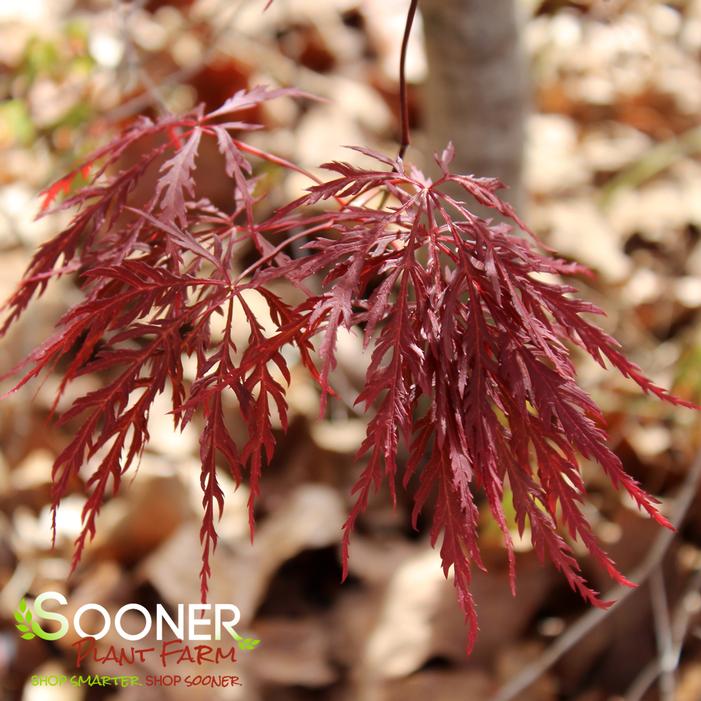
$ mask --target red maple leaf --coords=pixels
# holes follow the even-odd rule
[[[372,359],[358,401],[370,414],[367,433],[356,458],[365,466],[353,492],[357,499],[344,528],[344,567],[350,534],[371,493],[387,481],[393,498],[398,486],[414,488],[414,523],[429,498],[435,501],[430,540],[439,547],[445,573],[451,569],[473,642],[478,623],[470,590],[471,567],[482,567],[478,538],[478,502],[484,498],[503,533],[514,583],[513,547],[502,503],[508,487],[521,534],[528,528],[537,554],[552,561],[588,602],[605,605],[585,581],[567,539],[580,539],[616,581],[625,582],[597,541],[579,506],[588,498],[578,465],[582,457],[597,462],[616,486],[625,490],[652,518],[667,526],[655,503],[622,468],[619,458],[608,448],[602,413],[578,384],[569,349],[576,344],[603,366],[607,362],[661,400],[688,405],[654,384],[619,352],[618,344],[585,316],[603,312],[578,298],[574,287],[544,280],[540,272],[563,276],[585,273],[585,268],[554,258],[526,234],[528,228],[498,196],[499,181],[451,173],[451,147],[437,159],[443,174],[434,182],[401,161],[359,149],[379,162],[377,171],[338,162],[325,164],[333,179],[313,185],[307,194],[261,221],[256,218],[254,159],[302,172],[296,165],[245,144],[238,132],[256,127],[231,116],[286,92],[261,88],[238,93],[217,110],[139,122],[89,159],[90,181],[58,207],[78,209],[68,227],[38,250],[7,308],[3,334],[54,277],[77,273],[85,296],[59,319],[55,334],[21,364],[19,386],[66,358],[59,393],[77,377],[95,372],[104,379],[101,387],[77,398],[59,420],[64,424],[82,423],[53,465],[53,510],[88,458],[95,460],[73,566],[95,531],[97,515],[111,483],[114,490],[148,444],[148,417],[157,395],[169,392],[175,427],[183,427],[200,415],[203,505],[201,590],[206,598],[211,554],[217,543],[215,524],[226,499],[217,480],[217,467],[226,465],[237,484],[246,479],[250,486],[251,529],[261,473],[276,449],[275,413],[286,430],[290,346],[319,384],[322,412],[331,389],[329,382],[339,329],[361,328]],[[217,143],[234,196],[227,212],[195,197],[199,148],[206,138]],[[227,426],[225,397],[237,403],[248,433],[237,443]],[[157,186],[146,200],[136,200],[137,186],[152,166],[159,168]],[[282,298],[275,283],[284,278],[303,290],[303,301],[294,306]],[[264,329],[247,301],[250,293],[261,295],[274,329]],[[470,201],[490,208],[513,225],[485,220],[471,212]],[[129,146],[146,146],[139,161],[119,171],[120,157]],[[234,345],[234,324],[247,326],[249,337],[244,349]],[[236,273],[243,251],[254,249],[258,257],[247,269]],[[78,169],[48,190],[46,204],[73,180]],[[197,361],[193,382],[183,381],[183,357]],[[214,314],[224,317],[223,336],[211,331]],[[291,256],[291,244],[302,241],[303,256]]]

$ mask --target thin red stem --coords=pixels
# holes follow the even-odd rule
[[[411,2],[407,16],[401,50],[399,75],[401,126],[401,140],[399,154],[399,159],[403,158],[410,143],[409,109],[408,102],[406,76],[406,61],[410,36],[414,19],[418,5],[418,0],[411,0]]]

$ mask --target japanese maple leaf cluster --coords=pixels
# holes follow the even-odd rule
[[[225,502],[216,469],[227,468],[237,483],[248,482],[251,529],[261,473],[276,449],[275,420],[286,429],[290,362],[303,363],[318,384],[324,411],[339,329],[361,332],[371,358],[364,387],[355,401],[368,411],[367,433],[357,456],[364,468],[353,489],[355,504],[344,526],[343,561],[347,562],[349,536],[372,491],[386,482],[394,500],[398,482],[405,489],[413,485],[414,523],[429,499],[432,503],[431,542],[438,543],[445,573],[451,568],[472,641],[478,625],[470,590],[471,568],[483,568],[478,541],[479,501],[485,500],[503,534],[514,582],[513,546],[504,508],[505,492],[512,501],[519,532],[528,529],[538,556],[549,559],[588,602],[603,605],[583,577],[570,543],[578,538],[615,581],[626,582],[601,548],[579,507],[587,495],[578,464],[582,458],[594,461],[654,519],[667,526],[652,500],[626,472],[607,444],[601,411],[578,385],[569,349],[577,345],[602,365],[611,364],[647,392],[679,404],[619,352],[617,343],[584,316],[602,313],[557,279],[585,269],[550,256],[534,241],[511,207],[498,198],[499,181],[451,173],[451,146],[437,159],[442,174],[434,182],[400,160],[358,149],[377,162],[372,170],[337,162],[325,164],[331,179],[313,184],[303,197],[260,219],[255,161],[299,171],[293,164],[246,144],[242,135],[257,126],[242,119],[253,107],[289,91],[260,88],[239,92],[217,110],[151,120],[143,118],[45,192],[44,209],[77,211],[68,227],[38,249],[18,289],[7,303],[3,334],[55,277],[76,275],[84,297],[59,319],[54,335],[26,359],[16,388],[58,365],[63,373],[58,396],[79,376],[99,374],[101,386],[77,398],[57,421],[80,426],[53,465],[53,511],[87,462],[91,467],[81,533],[75,544],[74,567],[95,530],[99,508],[148,445],[148,419],[157,395],[168,392],[177,429],[200,420],[201,483],[203,498],[201,590],[206,597],[217,520]],[[231,182],[231,203],[225,211],[197,195],[198,154],[204,140],[214,141],[223,159],[223,177]],[[234,405],[248,428],[243,440],[232,437],[227,417]],[[281,296],[281,279],[300,288],[302,301],[294,304]],[[252,293],[265,303],[270,317],[265,326],[250,306]],[[473,203],[493,209],[501,224],[480,217],[470,210]],[[156,186],[145,194],[140,186],[157,170]],[[235,330],[246,327],[248,343],[237,347]],[[185,359],[194,360],[194,379],[185,380]],[[136,161],[124,166],[126,152],[141,154]],[[88,183],[70,194],[78,174]]]

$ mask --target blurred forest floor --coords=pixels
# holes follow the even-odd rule
[[[474,577],[482,631],[472,657],[464,657],[465,632],[453,591],[423,530],[412,531],[406,501],[393,510],[387,492],[373,499],[352,543],[349,581],[340,584],[340,527],[351,504],[350,487],[361,467],[353,461],[366,421],[338,399],[321,421],[314,387],[300,369],[290,390],[292,423],[263,479],[256,543],[249,545],[245,487],[235,492],[229,479],[210,599],[235,602],[244,614],[243,628],[264,642],[236,665],[245,686],[216,690],[176,688],[148,695],[144,689],[39,689],[27,683],[28,675],[72,670],[70,642],[19,641],[11,613],[22,595],[49,589],[69,592],[70,610],[90,600],[115,610],[125,602],[198,602],[200,490],[196,427],[175,434],[164,410],[152,414],[151,441],[135,480],[103,509],[96,536],[77,572],[67,581],[73,540],[78,532],[84,493],[80,484],[60,509],[56,549],[50,549],[49,469],[68,436],[46,423],[57,378],[25,388],[0,403],[0,685],[3,700],[156,699],[245,699],[249,701],[419,701],[487,700],[505,682],[538,660],[547,646],[587,609],[554,570],[540,565],[526,537],[518,540],[518,597],[512,598],[498,529],[485,517],[481,540],[490,573]],[[0,11],[0,295],[8,296],[38,243],[59,230],[62,215],[34,221],[39,191],[136,114],[187,109],[201,101],[214,108],[237,89],[260,82],[292,85],[327,99],[303,109],[289,98],[271,103],[260,116],[270,129],[253,135],[254,141],[308,168],[338,158],[352,161],[359,157],[341,146],[356,143],[394,153],[398,135],[396,74],[406,0],[277,0],[265,14],[261,2],[137,2],[132,5],[84,0],[4,0]],[[597,274],[576,284],[609,314],[603,323],[657,382],[698,403],[701,396],[701,2],[522,0],[533,93],[526,158],[527,220],[558,253],[589,265]],[[606,410],[612,444],[627,469],[669,509],[701,442],[697,416],[642,396],[631,384],[581,360],[580,381]],[[632,699],[642,669],[659,654],[650,589],[644,585],[517,698],[524,701]],[[688,628],[675,676],[677,701],[701,699],[701,596],[690,584],[701,566],[701,510],[694,504],[661,569],[670,615],[682,617]],[[615,492],[593,464],[584,467],[592,499],[585,512],[623,572],[631,571],[646,555],[660,530]],[[60,312],[81,293],[73,282],[56,283],[0,347],[0,373],[5,372],[47,337]],[[428,77],[419,30],[412,39],[408,70],[415,143],[408,155],[425,164],[421,87]],[[333,383],[351,404],[367,363],[358,335],[343,335]],[[301,177],[278,182],[271,192],[271,207],[297,194],[306,184]],[[226,201],[213,164],[212,180],[199,185],[213,201]],[[611,585],[602,572],[588,566],[587,575],[604,593]],[[94,665],[89,671],[128,674],[130,669]],[[663,698],[654,683],[644,699]],[[96,380],[82,377],[83,390]]]

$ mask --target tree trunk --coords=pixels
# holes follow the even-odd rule
[[[517,207],[523,206],[522,173],[525,117],[527,108],[527,71],[520,38],[520,25],[516,0],[422,0],[420,6],[423,17],[429,74],[426,86],[425,99],[429,144],[433,151],[441,151],[450,140],[456,147],[454,170],[465,173],[499,178],[511,188],[503,196]]]

